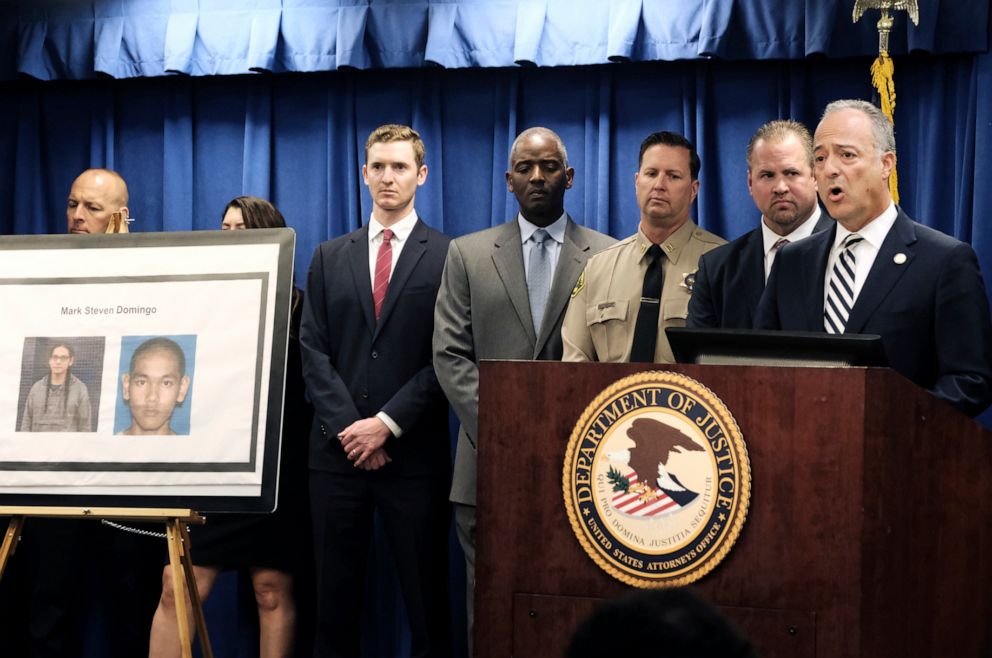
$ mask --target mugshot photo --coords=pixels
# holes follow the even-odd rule
[[[171,336],[122,336],[114,430],[115,435],[136,436],[189,435],[190,429],[196,339],[196,335],[175,335]]]
[[[94,432],[98,430],[98,415],[105,342],[104,337],[25,337],[22,355],[20,385],[15,432]]]

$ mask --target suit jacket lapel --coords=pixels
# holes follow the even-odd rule
[[[824,211],[821,210],[821,215],[813,230],[814,234],[830,228],[835,224],[835,220]]]
[[[395,268],[390,277],[389,283],[381,311],[379,320],[375,327],[373,338],[375,340],[388,319],[416,265],[425,253],[428,236],[427,229],[419,217],[401,252]]]
[[[845,328],[845,333],[861,333],[872,314],[893,288],[911,264],[915,256],[910,247],[916,241],[915,232],[909,219],[900,211],[895,222],[883,242],[853,307]],[[907,258],[900,264],[896,264],[894,258],[897,253],[903,253]]]
[[[375,327],[374,308],[370,277],[369,260],[368,225],[352,235],[349,251],[349,257],[356,294],[369,330],[373,331]]]
[[[836,224],[829,229],[822,232],[823,237],[818,239],[811,235],[807,240],[818,240],[812,252],[815,262],[810,266],[801,268],[802,285],[801,289],[806,291],[806,322],[808,331],[824,331],[824,297],[826,269],[830,252],[835,239]]]
[[[743,250],[742,261],[745,265],[742,272],[744,292],[747,298],[748,321],[753,323],[756,310],[765,286],[764,269],[764,247],[762,230],[760,228],[751,233]]]
[[[564,313],[573,289],[584,265],[583,254],[591,248],[581,237],[570,216],[567,221],[564,239],[545,310],[545,316],[542,320],[541,328],[535,344],[534,358],[537,359],[550,337],[559,319]]]
[[[536,341],[531,314],[523,260],[521,240],[519,225],[515,219],[507,223],[495,242],[492,257],[495,267],[509,299],[523,328],[531,341]]]

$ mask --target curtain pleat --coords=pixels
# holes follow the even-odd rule
[[[0,80],[19,74],[44,80],[93,78],[98,73],[116,78],[151,77],[177,73],[198,76],[261,72],[316,72],[348,68],[480,67],[589,65],[613,61],[799,59],[814,55],[837,57],[872,55],[877,51],[876,13],[871,11],[856,25],[851,22],[853,3],[816,0],[695,0],[334,0],[11,0],[0,4],[0,44]],[[920,26],[911,25],[903,12],[898,12],[889,47],[892,54],[982,52],[988,48],[989,0],[920,0]]]

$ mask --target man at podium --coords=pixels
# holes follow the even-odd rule
[[[975,252],[969,245],[913,221],[894,204],[888,181],[896,165],[894,126],[878,108],[861,100],[839,100],[827,105],[814,137],[814,170],[820,195],[829,214],[837,220],[836,226],[779,251],[757,313],[755,328],[881,335],[891,368],[972,417],[992,404],[992,329],[988,300]]]

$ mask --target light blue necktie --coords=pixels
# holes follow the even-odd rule
[[[550,288],[552,274],[551,269],[551,259],[547,243],[551,238],[547,231],[543,229],[539,229],[532,234],[530,239],[533,243],[529,253],[527,287],[535,334],[539,334]]]

